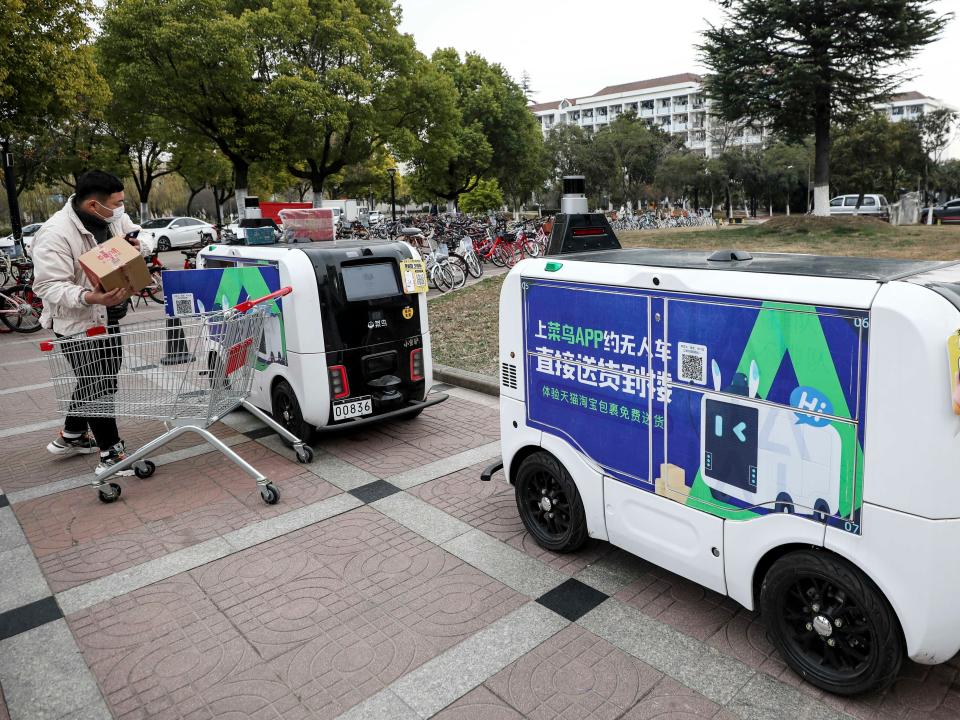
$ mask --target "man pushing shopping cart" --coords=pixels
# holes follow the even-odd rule
[[[57,408],[68,416],[153,419],[164,421],[167,432],[96,473],[94,483],[103,502],[113,502],[122,494],[119,484],[105,482],[112,476],[131,470],[140,478],[150,477],[157,467],[146,456],[182,434],[190,432],[198,434],[255,479],[264,502],[274,505],[279,499],[279,489],[208,430],[210,426],[241,405],[293,445],[298,462],[309,463],[314,456],[311,448],[248,401],[254,377],[256,356],[270,304],[291,292],[289,286],[261,298],[244,301],[231,308],[178,316],[175,331],[166,318],[126,324],[112,328],[97,325],[79,334],[40,343],[41,350],[48,354]],[[184,350],[181,363],[165,364],[171,332],[176,332],[178,345]],[[115,348],[108,367],[104,368],[104,342]]]

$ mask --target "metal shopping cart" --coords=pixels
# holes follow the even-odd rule
[[[48,354],[58,410],[62,413],[87,417],[103,417],[155,419],[163,421],[168,430],[95,478],[100,500],[108,504],[120,498],[121,486],[106,481],[118,472],[131,467],[138,478],[149,478],[157,468],[146,456],[187,431],[198,434],[255,479],[264,502],[275,505],[280,496],[278,488],[208,430],[213,423],[241,405],[293,445],[298,462],[309,463],[313,458],[313,449],[248,401],[254,376],[254,367],[269,303],[292,292],[289,286],[262,298],[245,301],[230,309],[92,329],[80,335],[42,342],[39,347]]]

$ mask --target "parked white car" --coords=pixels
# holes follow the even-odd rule
[[[211,224],[192,217],[166,217],[149,220],[141,224],[139,239],[154,251],[165,251],[175,247],[190,246],[202,243],[213,242],[217,239],[217,233],[215,227]]]
[[[859,207],[857,207],[858,194],[849,194],[835,197],[830,201],[830,215],[863,215],[881,218],[885,220],[889,219],[889,205],[886,198],[882,195],[876,194],[865,194]]]

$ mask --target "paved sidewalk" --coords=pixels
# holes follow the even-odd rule
[[[232,414],[214,432],[272,479],[283,492],[279,505],[265,506],[251,481],[195,438],[182,438],[156,455],[159,468],[151,480],[124,479],[121,500],[105,506],[89,486],[92,458],[53,459],[42,450],[57,426],[37,345],[40,336],[0,336],[0,430],[5,450],[0,480],[0,720],[139,718],[389,718],[393,719],[624,718],[777,718],[943,719],[960,717],[960,662],[930,668],[907,663],[893,690],[847,702],[815,691],[786,669],[766,640],[762,621],[733,602],[598,541],[571,556],[548,553],[532,543],[518,519],[511,490],[501,477],[482,484],[478,473],[499,454],[496,399],[451,387],[449,400],[414,419],[316,441],[316,461],[305,467],[249,414]],[[158,423],[121,421],[128,444],[134,447],[159,433]],[[159,307],[139,311],[133,319],[159,316]]]

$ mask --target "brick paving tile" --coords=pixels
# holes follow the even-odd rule
[[[540,547],[525,530],[518,513],[512,486],[500,480],[485,482],[479,480],[480,473],[488,463],[484,462],[412,488],[410,492],[447,513],[505,542],[561,572],[572,575],[611,552],[613,548],[607,542],[590,541],[579,552],[562,554],[551,552]]]
[[[0,414],[0,430],[4,430],[49,419],[55,419],[57,416],[55,408],[54,391],[52,387],[46,387],[23,392],[13,393],[2,396],[2,401],[4,412]]]
[[[57,592],[170,553],[339,493],[337,488],[263,446],[253,441],[236,446],[238,453],[279,485],[283,497],[278,505],[265,505],[253,480],[216,452],[164,466],[149,480],[128,479],[123,482],[125,492],[119,501],[105,506],[90,487],[83,487],[17,504],[13,507],[51,588]]]
[[[519,517],[512,487],[506,483],[497,479],[487,482],[479,481],[480,473],[488,463],[480,463],[412,488],[408,491],[449,514],[501,540],[505,541],[524,532],[524,527]]]
[[[8,493],[92,472],[97,462],[95,455],[78,455],[66,458],[53,456],[45,450],[47,444],[56,437],[58,430],[54,428],[3,438],[4,456],[4,466],[0,478],[0,486]],[[127,447],[134,450],[163,433],[165,427],[158,421],[120,420],[120,430]],[[205,441],[195,435],[187,434],[178,438],[157,452],[164,453],[200,444]],[[236,432],[219,422],[209,428],[216,437],[226,437]]]
[[[403,628],[417,636],[428,658],[463,639],[522,604],[523,597],[371,509],[362,508],[191,571],[201,587],[266,659],[304,650],[301,646],[326,647],[351,623],[363,627],[389,617],[392,629]]]
[[[524,716],[485,687],[481,685],[465,695],[437,714],[433,716],[434,720],[524,720]]]
[[[670,625],[684,633],[700,640],[706,640],[712,636],[734,616],[740,606],[728,597],[719,594],[652,564],[644,563],[646,569],[640,577],[616,594],[617,598],[636,607],[644,613]]]
[[[5,390],[43,383],[50,381],[50,372],[49,365],[45,362],[39,362],[16,365],[0,366],[0,390]],[[10,362],[14,358],[8,358],[7,353],[1,350],[5,362]]]
[[[536,720],[568,719],[614,720],[635,704],[664,677],[661,673],[623,652],[579,626],[570,625],[486,681],[484,685],[526,717]]]
[[[458,398],[451,398],[443,403],[428,409],[418,417],[379,425],[375,429],[347,435],[330,436],[323,439],[320,446],[334,455],[380,478],[407,471],[454,454],[492,442],[499,437],[499,421],[496,411]]]
[[[664,677],[638,702],[623,716],[621,720],[692,720],[728,717],[717,704],[669,677]]]
[[[187,575],[181,575],[67,617],[83,655],[94,674],[114,717],[120,720],[146,718],[241,718],[299,720],[310,716],[300,702]]]

